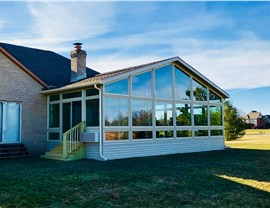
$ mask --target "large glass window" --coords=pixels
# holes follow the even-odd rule
[[[128,99],[122,98],[117,98],[105,97],[105,106],[104,104],[105,112],[105,125],[108,126],[128,126]]]
[[[172,104],[170,103],[160,102],[155,104],[155,111],[156,125],[159,126],[172,126],[173,124],[173,117]]]
[[[221,98],[220,97],[210,90],[209,93],[209,101],[211,102],[220,103],[221,102]]]
[[[156,69],[155,72],[155,97],[160,98],[166,98],[171,99],[172,97],[172,65],[169,65],[164,67]]]
[[[206,87],[205,87],[197,82],[198,81],[193,80],[193,92],[194,100],[199,101],[207,101],[207,91]]]
[[[178,130],[176,131],[177,137],[192,137],[192,131],[190,130]]]
[[[99,99],[92,99],[90,100],[86,100],[86,126],[99,126]]]
[[[211,136],[222,136],[223,134],[223,130],[211,130]]]
[[[50,104],[49,107],[49,128],[59,128],[59,126],[60,120],[59,122],[60,116],[60,104]]]
[[[127,78],[116,82],[115,82],[108,84],[105,85],[105,93],[122,94],[128,94],[128,80]]]
[[[190,77],[182,71],[179,68],[175,67],[175,99],[182,100],[190,100],[191,93],[190,82]]]
[[[3,103],[0,103],[0,142],[2,142],[2,127],[3,123],[2,125],[3,115]]]
[[[194,133],[195,137],[204,137],[208,136],[208,130],[195,130]]]
[[[80,97],[82,96],[82,92],[80,91],[76,91],[78,92],[74,92],[63,94],[63,99],[75,98]]]
[[[15,142],[19,142],[20,138],[20,125],[21,127],[20,119],[21,121],[20,114],[20,103],[14,102],[5,102],[0,104],[0,134],[0,142],[9,143]]]
[[[149,101],[133,100],[132,103],[132,125],[135,126],[152,126],[152,103],[153,102]]]
[[[151,71],[148,72],[134,76],[132,78],[132,96],[150,97],[152,97],[152,92]]]
[[[128,132],[105,132],[105,138],[107,141],[114,140],[128,140]]]
[[[179,126],[191,126],[191,105],[189,104],[181,104],[177,103],[175,104],[176,112],[176,125]]]
[[[49,100],[52,101],[58,101],[60,99],[60,95],[58,94],[54,95],[49,96]]]
[[[174,137],[173,132],[173,131],[162,130],[160,131],[156,131],[156,138],[173,138]]]
[[[153,137],[152,131],[133,131],[132,134],[132,138],[135,139],[152,139]]]
[[[218,106],[210,106],[210,125],[213,126],[222,126],[222,107]]]
[[[96,89],[89,89],[87,90],[86,91],[86,96],[92,96],[99,95],[99,91]]]
[[[194,125],[197,126],[207,126],[208,124],[208,115],[207,106],[203,105],[194,105]]]

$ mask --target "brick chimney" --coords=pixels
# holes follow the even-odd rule
[[[74,43],[74,49],[70,52],[71,62],[71,81],[77,81],[81,79],[86,78],[86,58],[87,54],[86,51],[82,50],[81,51],[82,45],[82,43]]]

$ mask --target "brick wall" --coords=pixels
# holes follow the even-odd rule
[[[22,114],[21,137],[21,142],[25,144],[30,154],[35,155],[39,155],[43,153],[46,149],[46,121],[47,111],[46,107],[47,103],[46,100],[46,96],[40,94],[42,87],[40,84],[23,71],[22,69],[0,52],[0,100],[9,101],[20,101],[22,104]]]

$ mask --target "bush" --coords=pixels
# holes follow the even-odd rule
[[[225,136],[225,140],[229,141],[237,139],[241,137],[245,134],[244,129],[245,131],[245,123],[244,119],[240,116],[238,111],[237,108],[233,107],[232,103],[228,101],[226,101],[224,107],[224,118]]]

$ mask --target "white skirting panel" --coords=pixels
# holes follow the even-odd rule
[[[99,150],[99,143],[85,143],[86,149],[86,158],[89,159],[101,160]]]
[[[153,156],[160,155],[174,154],[179,153],[198,152],[216,150],[224,150],[224,142],[223,137],[212,137],[210,138],[199,138],[193,139],[195,138],[187,139],[169,139],[141,141],[125,141],[105,142],[103,148],[103,152],[104,156],[110,160],[117,159],[137,157]]]

